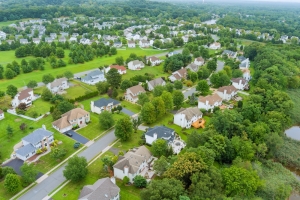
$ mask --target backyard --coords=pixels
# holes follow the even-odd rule
[[[67,89],[65,94],[63,94],[64,97],[68,99],[74,99],[76,98],[92,92],[97,91],[95,86],[90,85],[80,82],[82,81],[74,80],[70,80],[69,82],[70,86],[71,87]]]
[[[40,98],[38,99],[34,101],[33,100],[32,106],[29,107],[31,108],[28,108],[25,114],[27,116],[33,117],[34,118],[38,117],[43,114],[45,114],[50,111],[50,107],[53,105],[49,102],[45,101]]]

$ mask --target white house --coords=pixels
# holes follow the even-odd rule
[[[0,31],[0,40],[5,40],[6,38],[6,33],[2,31]]]
[[[150,56],[152,57],[147,58],[147,62],[150,62],[151,64],[151,66],[155,66],[160,64],[160,63],[164,61],[162,60],[161,60],[158,58],[154,56]]]
[[[120,102],[116,100],[109,98],[102,98],[96,101],[91,101],[91,112],[99,114],[104,111],[108,111],[110,112],[111,110],[121,104],[120,103]]]
[[[227,55],[229,59],[230,58],[236,58],[237,54],[237,52],[235,52],[228,50],[224,50],[222,54],[223,55]]]
[[[38,44],[40,43],[40,38],[33,38],[32,41],[33,43]]]
[[[128,48],[135,48],[136,46],[135,41],[128,41]]]
[[[171,82],[175,82],[173,81],[184,79],[182,78],[186,79],[187,75],[187,71],[186,68],[182,68],[182,69],[176,71],[172,73],[172,75],[168,77]]]
[[[242,78],[232,78],[231,80],[232,84],[236,89],[241,90],[248,89],[248,81],[246,79]]]
[[[105,69],[106,74],[110,69],[114,68],[117,69],[118,73],[122,75],[122,74],[126,74],[126,72],[127,72],[125,67],[123,66],[116,65],[112,65],[106,68]]]
[[[212,109],[215,107],[221,106],[222,104],[222,98],[217,94],[212,94],[214,95],[209,95],[204,97],[202,96],[199,97],[198,102],[198,107],[199,109],[203,109],[207,110]]]
[[[168,57],[170,57],[177,54],[181,54],[179,52],[173,51],[174,52],[170,52],[166,55],[168,55]]]
[[[127,152],[124,156],[119,157],[119,159],[115,165],[113,166],[114,172],[114,176],[119,179],[124,180],[122,179],[126,176],[129,178],[130,182],[133,182],[134,177],[138,175],[147,175],[148,167],[150,164],[153,158],[151,152],[144,146],[142,146],[138,148]]]
[[[248,69],[250,67],[250,63],[249,58],[245,58],[244,56],[241,56],[237,57],[237,60],[240,62],[239,67],[241,69]]]
[[[48,83],[47,86],[47,87],[51,92],[55,94],[56,93],[64,91],[64,90],[69,88],[68,82],[67,78],[63,77],[64,78],[55,79],[52,83]]]
[[[140,40],[139,42],[139,46],[143,48],[148,48],[150,45],[149,41],[145,40]]]
[[[237,93],[238,90],[233,86],[232,85],[230,86],[224,86],[220,88],[217,90],[217,94],[223,99],[221,100],[226,100],[228,101],[234,97]]]
[[[20,92],[16,95],[12,101],[12,105],[14,108],[18,106],[19,106],[20,103],[25,103],[27,107],[32,105],[32,101],[34,101],[36,99],[33,93],[33,90],[30,88],[28,88]]]
[[[155,87],[160,85],[161,86],[165,86],[166,84],[166,82],[161,78],[157,78],[153,80],[147,82],[148,88],[149,92],[150,91],[154,90]]]
[[[103,178],[98,180],[92,185],[88,185],[84,186],[80,192],[80,196],[79,196],[78,200],[91,200],[95,199],[104,200],[119,200],[120,198],[120,194],[119,196],[120,190],[120,189],[116,184],[115,178],[113,177],[109,178]]]
[[[4,113],[0,108],[0,120],[4,119],[5,118]]]
[[[128,69],[133,70],[140,70],[145,67],[145,65],[142,61],[136,60],[132,61],[131,60],[128,64]]]
[[[192,107],[188,108],[181,108],[174,116],[174,124],[175,124],[183,128],[187,128],[187,129],[191,127],[192,123],[193,123],[198,120],[201,119],[203,114],[202,113],[199,109],[200,108],[195,107]]]
[[[186,69],[190,69],[191,71],[196,72],[199,70],[199,66],[194,63],[190,63],[187,67],[186,65]]]
[[[16,157],[24,161],[35,155],[37,150],[43,148],[49,148],[49,145],[54,142],[53,133],[45,129],[47,128],[43,125],[43,128],[40,128],[34,131],[23,138],[22,139],[22,147],[21,147],[15,151],[15,153]]]
[[[209,49],[211,49],[216,50],[221,48],[221,44],[217,42],[210,44]]]
[[[85,76],[81,78],[81,81],[90,85],[94,85],[99,82],[103,81],[107,80],[106,79],[103,72],[101,70],[97,69],[95,70],[90,72]]]
[[[183,42],[186,43],[188,42],[189,38],[188,36],[182,36]]]
[[[64,133],[72,129],[72,128],[77,126],[82,127],[86,126],[86,122],[87,124],[90,120],[90,113],[80,108],[75,108],[62,115],[61,118],[57,120],[52,123],[53,128],[62,133]]]
[[[138,95],[142,93],[145,93],[146,92],[142,86],[141,85],[137,85],[132,87],[131,87],[126,90],[125,96],[125,100],[136,103],[138,100]]]
[[[243,78],[247,80],[248,81],[250,81],[251,77],[250,70],[246,68],[245,69],[241,69],[241,70],[243,74]]]
[[[28,44],[28,40],[26,39],[20,39],[19,42],[20,40],[20,44]]]
[[[202,66],[205,62],[203,58],[201,57],[197,57],[196,59],[195,57],[194,64],[198,66]]]

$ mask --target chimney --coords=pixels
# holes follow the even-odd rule
[[[112,183],[116,184],[116,181],[114,176],[113,175],[110,179]]]
[[[242,80],[240,79],[239,81],[239,85],[242,85]]]
[[[125,166],[124,168],[124,172],[125,176],[129,177],[128,176],[129,169],[128,166]]]
[[[154,139],[157,139],[157,134],[155,132],[153,135]]]
[[[43,123],[42,128],[45,130],[47,130],[45,125]]]

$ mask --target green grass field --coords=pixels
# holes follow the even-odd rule
[[[50,107],[53,106],[51,103],[45,101],[40,98],[34,101],[33,102],[32,106],[26,111],[25,115],[27,116],[34,117],[32,116],[34,112],[38,114],[38,116],[39,116],[46,113],[50,111]]]
[[[12,84],[19,88],[24,86],[31,80],[35,80],[40,83],[43,75],[51,73],[55,77],[62,74],[66,71],[70,71],[76,73],[97,68],[104,65],[109,65],[115,63],[115,58],[121,56],[125,59],[127,59],[131,53],[135,53],[139,56],[152,55],[157,54],[163,52],[158,50],[150,49],[143,50],[139,48],[134,48],[132,49],[122,50],[118,50],[118,54],[110,57],[106,56],[100,58],[96,58],[92,61],[82,64],[72,64],[62,68],[52,69],[49,63],[47,61],[45,65],[45,70],[42,71],[38,70],[27,74],[23,74],[23,73],[19,75],[13,79],[9,80],[5,79],[0,81],[0,90],[5,91],[8,85]],[[2,51],[0,54],[0,64],[4,65],[4,66],[8,63],[10,63],[15,60],[20,63],[23,58],[15,58],[14,51]],[[66,63],[69,60],[68,55],[69,50],[65,50],[65,58],[63,59]],[[25,57],[27,61],[34,57]],[[148,70],[143,70],[146,71],[141,73],[144,74]],[[131,72],[126,76],[130,76]],[[123,78],[129,78],[124,76]]]
[[[140,139],[141,141],[141,137],[143,133],[143,131],[138,130],[137,133],[133,133],[131,138],[127,141],[121,142],[123,141],[118,141],[113,147],[117,148],[121,150],[125,150],[126,151],[134,147],[136,147],[141,146],[138,143]]]
[[[134,76],[137,75],[144,75],[145,73],[149,73],[154,75],[156,77],[162,77],[162,76],[166,77],[171,76],[167,73],[163,72],[163,63],[162,63],[158,66],[145,66],[143,69],[139,70],[131,70],[127,69],[127,73],[122,76],[122,80],[129,79]]]

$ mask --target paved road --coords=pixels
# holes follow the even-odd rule
[[[184,99],[188,99],[188,96],[190,96],[194,93],[196,92],[196,88],[194,87],[190,88],[189,88],[182,92],[184,95]]]
[[[51,192],[55,189],[66,180],[64,176],[63,175],[63,171],[65,167],[66,164],[64,164],[39,184],[38,184],[34,187],[31,189],[25,194],[18,199],[23,200],[41,200],[45,197]],[[116,138],[114,134],[114,130],[113,130],[108,133],[79,154],[77,155],[79,156],[83,156],[87,159],[88,163],[91,160],[115,140],[116,140]]]
[[[83,144],[86,144],[89,140],[83,136],[72,130],[70,130],[66,132],[65,134],[68,132],[69,132],[73,135],[72,136],[71,138]]]

